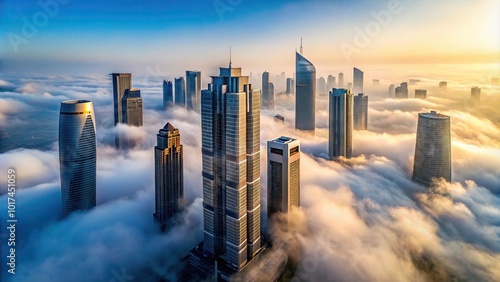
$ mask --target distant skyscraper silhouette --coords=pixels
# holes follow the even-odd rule
[[[320,77],[317,82],[317,90],[318,94],[325,94],[327,90],[326,89],[326,80],[322,77]]]
[[[375,86],[375,87],[380,85],[380,80],[378,79],[373,79],[372,82],[373,86]]]
[[[130,89],[126,89],[124,95],[122,99],[122,123],[132,126],[136,126],[139,127],[143,125],[143,107],[141,94],[140,89],[134,88]]]
[[[360,94],[354,95],[354,113],[353,117],[354,127],[355,130],[367,130],[368,110],[368,96],[363,93],[358,93]]]
[[[241,68],[232,68],[230,61],[229,68],[220,68],[220,76],[212,76],[212,83],[208,84],[208,89],[202,91],[201,115],[202,125],[203,192],[204,234],[204,252],[207,256],[220,258],[224,260],[228,266],[234,269],[240,269],[259,251],[261,243],[260,234],[260,90],[253,90],[247,76],[241,76]]]
[[[199,105],[200,101],[201,89],[201,72],[199,71],[186,71],[186,89],[187,105],[187,109],[192,110],[196,110],[194,111],[199,112],[200,107]]]
[[[262,98],[261,103],[262,109],[273,109],[274,107],[274,86],[271,81],[270,83],[269,77],[269,73],[267,72],[263,72],[262,77]]]
[[[268,182],[267,187],[268,219],[271,219],[272,215],[278,212],[287,213],[290,211],[292,206],[300,207],[300,141],[289,137],[283,136],[267,142],[268,146],[267,152],[268,160],[267,168]]]
[[[174,79],[175,89],[175,104],[178,106],[182,107],[186,107],[186,99],[185,82],[183,77],[179,77]]]
[[[360,93],[363,93],[364,75],[364,73],[360,70],[358,68],[354,68],[353,71],[353,95],[356,95]]]
[[[476,87],[472,87],[474,88],[471,88],[471,97],[474,101],[479,102],[480,102],[481,88]]]
[[[446,181],[451,182],[451,146],[450,123],[450,117],[432,111],[429,113],[420,113],[418,117],[418,123],[417,132],[415,153],[413,175],[413,180],[425,186],[430,186],[433,179],[444,178]]]
[[[329,95],[329,152],[330,160],[342,156],[347,158],[351,158],[352,152],[352,140],[353,118],[353,96],[350,89],[337,89],[333,88]]]
[[[344,75],[341,71],[338,76],[339,80],[337,87],[340,88],[344,87]]]
[[[173,105],[174,103],[173,83],[169,79],[169,81],[164,80],[163,83],[163,105],[164,109]]]
[[[419,89],[415,89],[415,98],[418,99],[426,99],[427,94],[427,90]]]
[[[402,82],[400,86],[396,87],[395,92],[395,98],[398,99],[408,99],[408,85],[406,82]]]
[[[182,210],[182,204],[184,195],[183,176],[183,147],[181,144],[179,130],[175,128],[172,124],[168,123],[161,129],[157,135],[157,144],[155,147],[155,211],[154,215],[155,221],[161,224],[163,230],[165,229],[167,221],[173,217],[177,213]]]
[[[113,92],[114,110],[114,125],[117,125],[118,123],[122,123],[122,99],[125,93],[125,89],[131,89],[131,73],[112,73]]]
[[[439,84],[439,88],[442,89],[447,89],[447,82],[445,81],[441,81]]]
[[[81,100],[69,100],[61,103],[59,123],[59,153],[62,201],[62,211],[63,215],[67,215],[74,211],[92,209],[96,204],[96,130],[93,106],[91,101]]]
[[[295,124],[295,128],[299,130],[308,131],[314,134],[315,128],[315,111],[316,89],[316,71],[314,65],[303,56],[302,53],[296,53],[296,93]]]
[[[287,78],[286,83],[286,93],[289,94],[294,94],[295,87],[294,83],[295,85],[295,80],[292,78]]]
[[[395,98],[395,86],[396,85],[392,84],[389,86],[389,90],[388,97],[391,98]]]
[[[336,87],[335,83],[336,78],[334,76],[330,75],[327,78],[326,92],[327,91],[331,91],[329,90]]]

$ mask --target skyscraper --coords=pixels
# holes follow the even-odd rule
[[[63,215],[67,215],[74,211],[91,209],[96,206],[96,130],[93,106],[91,101],[81,100],[68,100],[61,103],[59,123],[59,155],[61,182],[62,210]]]
[[[336,87],[335,83],[336,78],[334,76],[330,75],[327,78],[326,92],[327,91],[328,91],[333,88]]]
[[[300,207],[300,141],[289,137],[283,136],[267,142],[268,147],[267,151],[268,161],[267,169],[268,179],[267,191],[268,215],[268,219],[271,219],[272,215],[278,212],[287,213],[290,211],[292,206]]]
[[[190,110],[194,110],[199,113],[199,105],[201,90],[201,72],[199,71],[186,71],[186,85],[187,109]]]
[[[169,81],[164,80],[163,83],[163,105],[164,109],[173,105],[174,104],[173,85],[172,81],[169,80]]]
[[[344,87],[344,75],[341,71],[341,74],[340,72],[338,76],[339,80],[338,85],[337,84],[338,88],[340,88]]]
[[[292,78],[287,78],[286,83],[286,93],[289,94],[294,94],[295,87],[294,83],[295,85],[295,80]]]
[[[363,92],[364,75],[362,71],[357,68],[354,68],[353,71],[353,94],[356,95]]]
[[[418,99],[426,99],[427,94],[427,90],[419,89],[415,89],[415,98]]]
[[[325,94],[327,90],[326,89],[326,80],[322,77],[320,77],[317,81],[317,93],[320,94]]]
[[[295,99],[296,104],[295,113],[295,128],[299,130],[308,131],[314,134],[315,130],[315,111],[316,89],[316,71],[314,65],[303,56],[302,53],[296,53],[296,95]],[[302,52],[302,45],[301,50]]]
[[[395,98],[398,99],[408,99],[408,84],[405,82],[404,82],[399,85],[401,86],[396,87],[395,92]]]
[[[350,89],[337,89],[333,88],[329,95],[329,152],[330,160],[342,156],[348,158],[350,158],[352,154],[352,139],[353,117],[353,96]]]
[[[112,76],[113,90],[114,112],[114,123],[115,127],[118,123],[122,123],[122,99],[125,93],[125,90],[131,88],[131,73],[112,73],[111,76]]]
[[[394,98],[395,96],[395,86],[396,85],[392,84],[389,86],[389,90],[388,97],[390,98]]]
[[[223,259],[227,265],[235,269],[239,269],[259,251],[261,242],[260,232],[260,90],[253,90],[247,76],[241,76],[241,68],[232,68],[231,63],[228,68],[220,68],[220,74],[212,77],[212,83],[208,84],[208,89],[202,91],[201,117],[202,121],[203,194],[204,232],[204,252],[207,256]]]
[[[472,88],[471,89],[471,97],[474,101],[478,102],[480,101],[481,89],[482,88],[474,87]]]
[[[439,88],[442,89],[446,89],[447,87],[447,82],[445,81],[441,81],[439,84]]]
[[[139,127],[143,125],[143,110],[142,99],[140,89],[134,88],[130,89],[126,89],[124,95],[122,99],[122,123],[132,126],[135,126]]]
[[[262,77],[262,98],[261,102],[262,106],[262,109],[273,109],[274,107],[274,84],[271,83],[269,79],[269,73],[267,72],[263,72]]]
[[[430,113],[420,113],[418,117],[418,122],[413,173],[413,180],[425,186],[430,186],[433,179],[444,178],[446,181],[451,182],[451,145],[450,122],[450,117],[445,115],[440,114],[432,110]]]
[[[163,230],[166,226],[167,221],[182,209],[182,204],[184,191],[183,184],[183,147],[180,141],[180,135],[179,130],[175,128],[172,124],[168,123],[161,129],[157,135],[157,144],[155,147],[155,211],[154,215],[155,221],[161,224]]]
[[[367,130],[368,110],[368,96],[363,93],[358,93],[360,94],[354,95],[354,113],[353,117],[354,127],[355,130]]]
[[[183,77],[179,77],[174,79],[175,89],[175,104],[178,106],[182,107],[186,107],[186,100],[185,96],[186,96],[185,86],[185,82]]]

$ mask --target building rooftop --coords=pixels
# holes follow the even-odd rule
[[[169,131],[176,130],[176,128],[169,122],[167,122],[167,123],[162,130]]]
[[[419,115],[426,118],[439,119],[447,119],[451,118],[449,116],[438,113],[436,111],[432,111],[428,113],[420,113]]]
[[[298,140],[290,137],[282,136],[273,140],[270,141],[273,142],[285,144],[292,142],[296,140]]]

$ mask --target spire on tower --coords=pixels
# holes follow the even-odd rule
[[[301,41],[300,50],[300,54],[303,55],[303,49],[302,42],[302,38],[301,36]]]
[[[232,63],[232,59],[231,56],[232,58],[232,53],[231,46],[230,47],[230,57],[229,64],[229,68],[231,68]]]

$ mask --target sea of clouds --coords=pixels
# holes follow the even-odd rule
[[[366,92],[370,97],[368,131],[354,131],[353,136],[353,159],[337,162],[327,160],[328,125],[327,96],[318,95],[315,137],[294,130],[294,96],[276,96],[275,109],[262,111],[261,126],[261,224],[264,232],[267,225],[266,205],[266,141],[282,135],[299,138],[301,142],[301,207],[292,212],[293,224],[289,227],[277,226],[271,231],[275,242],[287,242],[289,255],[298,263],[294,281],[494,281],[500,277],[500,129],[498,115],[500,92],[498,86],[483,86],[481,105],[472,105],[467,97],[467,83],[449,81],[447,92],[437,90],[438,79],[422,77],[420,85],[410,87],[410,98],[415,87],[429,89],[428,100],[401,100],[387,99],[387,87],[367,87]],[[113,127],[111,84],[108,76],[58,76],[22,78],[6,75],[0,82],[0,129],[7,133],[1,142],[9,142],[8,136],[18,128],[29,127],[33,134],[45,130],[39,125],[46,121],[57,128],[59,102],[68,99],[91,99],[94,105],[97,127],[97,207],[90,211],[61,218],[61,205],[57,132],[52,143],[44,149],[18,148],[0,154],[0,202],[2,218],[6,216],[6,169],[15,168],[17,177],[16,211],[18,220],[16,232],[16,276],[2,274],[2,281],[116,281],[116,273],[124,272],[139,281],[163,277],[171,281],[176,281],[180,260],[203,239],[200,114],[175,107],[167,111],[162,110],[161,80],[145,79],[133,87],[141,87],[144,100],[144,127],[135,128],[124,125]],[[157,133],[168,121],[179,129],[184,150],[184,169],[186,209],[179,224],[161,234],[153,221],[154,201],[154,148]],[[451,116],[453,183],[439,182],[435,189],[429,190],[411,181],[418,112],[437,111]],[[116,133],[126,134],[137,141],[138,146],[127,152],[117,151],[113,146]],[[31,114],[41,111],[52,111],[47,120],[34,119]],[[273,116],[279,113],[285,117],[285,124],[274,123]],[[2,244],[2,272],[6,262],[6,251]],[[2,219],[2,243],[7,236]]]

